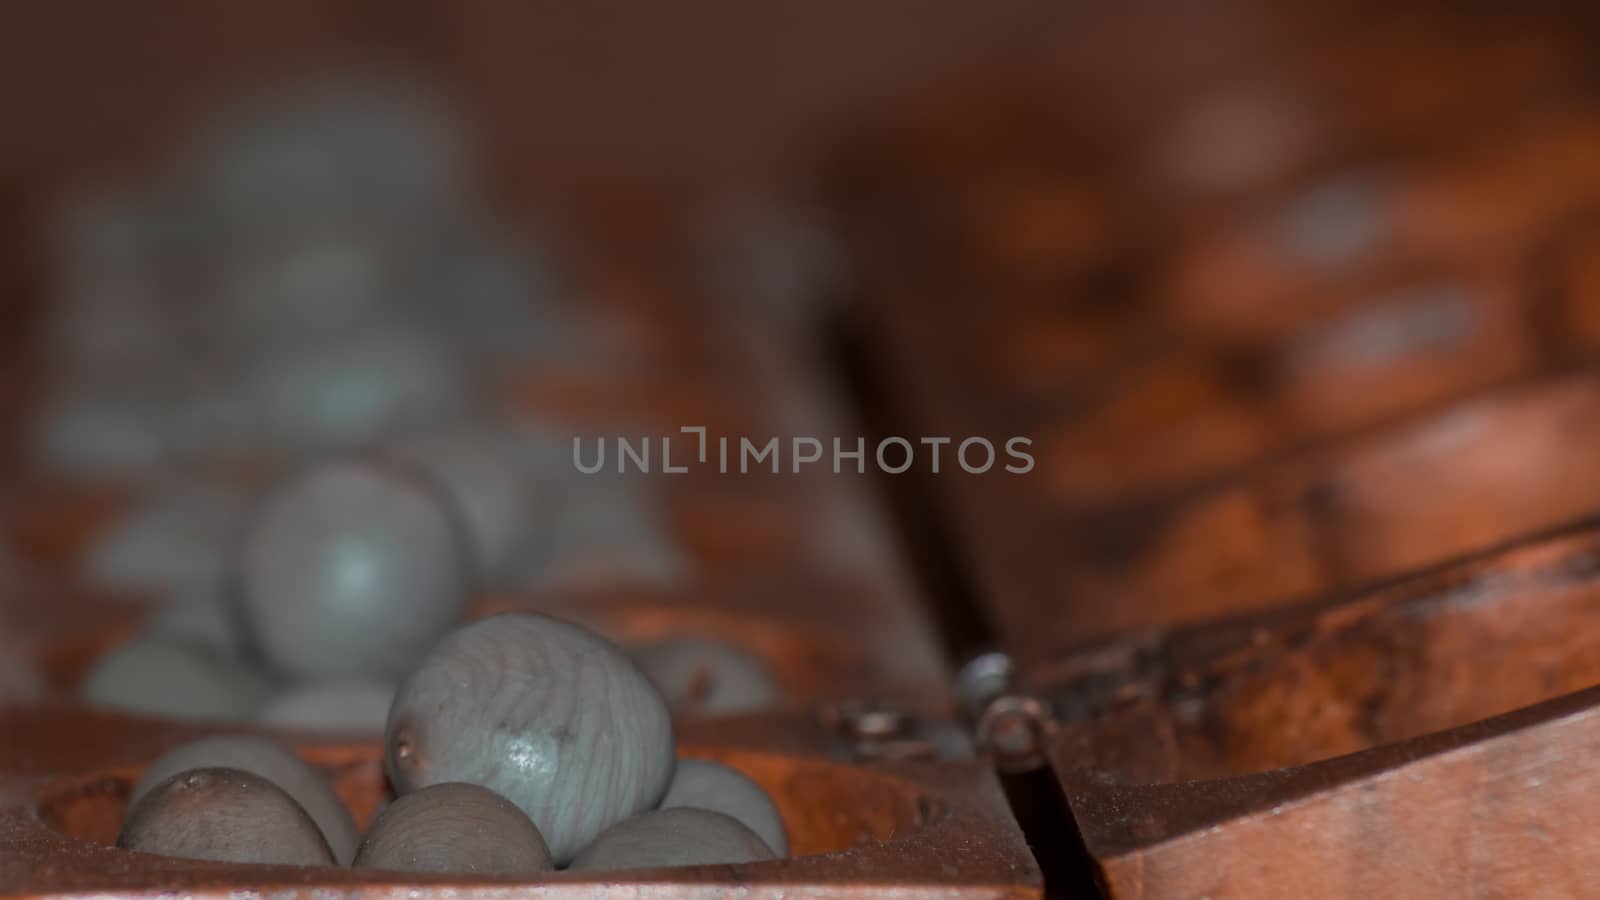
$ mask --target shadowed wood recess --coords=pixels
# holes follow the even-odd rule
[[[1523,13],[1243,3],[1237,19],[1192,9],[1106,11],[1078,38],[1040,36],[1060,51],[872,128],[837,158],[829,181],[837,222],[859,267],[853,320],[908,431],[1030,440],[1036,466],[1023,476],[920,470],[974,599],[1018,669],[1016,690],[1050,713],[1036,729],[1075,825],[1044,845],[1084,855],[1101,891],[1114,898],[1589,896],[1600,853],[1600,819],[1587,799],[1599,701],[1600,487],[1589,464],[1600,418],[1594,263],[1600,219],[1600,108],[1594,103],[1593,14],[1554,3]]]
[[[552,874],[535,884],[504,878],[463,881],[460,876],[422,876],[343,869],[224,865],[131,853],[112,847],[129,792],[146,760],[208,730],[61,708],[32,715],[0,715],[0,737],[42,748],[38,761],[56,775],[0,770],[0,880],[13,894],[58,896],[85,893],[151,894],[174,891],[222,895],[239,889],[356,891],[376,897],[433,887],[471,896],[503,896],[507,890],[551,896],[804,896],[846,889],[864,896],[1037,897],[1037,871],[991,773],[975,762],[915,762],[857,765],[805,754],[803,743],[785,736],[805,732],[804,724],[770,716],[757,731],[766,737],[740,741],[737,728],[708,723],[683,728],[681,753],[734,766],[764,788],[777,805],[790,837],[792,858],[737,866],[706,866],[597,875],[579,872]],[[363,828],[387,792],[379,746],[326,743],[298,746],[302,756],[328,776]],[[78,746],[58,755],[44,749],[70,737]]]

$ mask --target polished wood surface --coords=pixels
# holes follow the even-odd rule
[[[1524,14],[1297,4],[1228,17],[1137,5],[1093,18],[1102,28],[1039,39],[1064,50],[882,126],[839,159],[832,180],[838,219],[859,264],[856,320],[906,429],[922,434],[1030,437],[1038,466],[1022,477],[921,471],[940,532],[993,643],[1013,654],[1021,693],[1050,716],[1035,728],[1078,830],[1050,844],[1066,854],[1080,847],[1109,897],[1587,896],[1600,830],[1582,800],[1600,676],[1589,634],[1599,498],[1587,461],[1594,441],[1596,132],[1589,15],[1556,3]]]

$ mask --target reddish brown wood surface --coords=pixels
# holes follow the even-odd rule
[[[854,699],[883,698],[923,714],[920,729],[949,733],[949,671],[937,645],[993,637],[1023,664],[1019,686],[1050,702],[1049,754],[1102,885],[1115,897],[1586,896],[1600,871],[1600,822],[1589,799],[1596,716],[1600,484],[1589,461],[1599,419],[1600,210],[1591,13],[1550,1],[1523,8],[1382,9],[1344,3],[960,7],[765,12],[736,9],[585,11],[337,4],[224,14],[178,0],[156,15],[28,4],[2,16],[0,109],[19,133],[0,147],[0,277],[7,311],[40,293],[24,232],[58,186],[84,174],[124,174],[160,152],[213,93],[298,62],[397,52],[448,82],[489,135],[492,206],[518,218],[557,209],[572,234],[585,322],[605,340],[590,360],[514,376],[496,396],[508,410],[602,433],[665,436],[702,424],[712,437],[844,436],[894,424],[928,436],[1031,437],[1038,467],[1027,475],[942,473],[927,480],[957,581],[968,567],[992,635],[938,633],[884,523],[870,479],[812,473],[657,477],[668,529],[696,564],[678,587],[484,596],[478,611],[532,607],[579,619],[627,643],[688,634],[746,646],[770,664],[784,696],[780,711],[680,722],[687,752],[735,762],[778,799],[799,857],[781,862],[525,884],[179,863],[110,847],[132,777],[159,752],[208,728],[87,711],[69,699],[86,666],[141,626],[143,606],[62,587],[87,545],[125,514],[136,485],[62,484],[16,470],[0,495],[0,532],[43,577],[17,582],[0,602],[0,708],[0,763],[0,893],[45,896],[268,893],[378,896],[1038,896],[1041,876],[984,760],[922,761],[966,740],[861,741],[845,727]],[[949,73],[985,51],[1004,65],[998,79],[955,78],[911,129],[856,154],[837,181],[872,349],[897,421],[852,422],[829,382],[833,362],[790,353],[818,335],[738,330],[679,259],[694,242],[681,212],[791,172],[818,144],[801,124],[868,112],[918,77]],[[376,746],[309,742],[299,746],[365,819],[384,793]],[[1078,853],[1062,819],[1028,824],[1041,859]],[[7,362],[6,413],[33,395],[26,362]]]
[[[1374,895],[1411,898],[1495,894],[1507,896],[1586,897],[1597,855],[1595,807],[1585,797],[1594,777],[1582,760],[1596,748],[1595,692],[1591,690],[1483,723],[1300,769],[1282,770],[1226,781],[1070,792],[1086,832],[1105,826],[1106,840],[1089,839],[1112,897],[1125,898],[1220,895],[1245,897]],[[1141,809],[1135,822],[1114,810]]]
[[[1591,625],[1600,608],[1600,531],[1588,526],[1398,583],[1379,591],[1226,624],[1178,630],[1145,643],[1062,662],[1041,687],[1069,720],[1052,737],[1052,759],[1067,786],[1088,847],[1116,898],[1202,895],[1277,896],[1291,889],[1307,896],[1454,896],[1486,893],[1582,896],[1588,869],[1600,855],[1600,824],[1581,795],[1591,778],[1583,762],[1596,741],[1599,662]]]
[[[847,159],[834,186],[859,267],[860,321],[908,428],[923,434],[1033,438],[1037,469],[1015,478],[923,472],[944,530],[1000,645],[1018,658],[1023,685],[1060,719],[1044,726],[1052,762],[1103,888],[1113,897],[1587,896],[1600,854],[1600,823],[1583,800],[1600,675],[1591,639],[1600,495],[1587,461],[1600,415],[1594,379],[1595,118],[1585,13],[1362,12],[1339,4],[1298,4],[1236,17],[1136,6],[1103,11],[1052,59],[964,98],[942,97],[913,124]]]
[[[1004,647],[1037,661],[1076,643],[1260,608],[1393,576],[1575,518],[1597,508],[1584,468],[1587,362],[1593,358],[1592,297],[1583,259],[1594,234],[1592,177],[1584,166],[1594,115],[1570,104],[1501,133],[1411,156],[1362,229],[1372,230],[1351,253],[1254,284],[1218,241],[1251,216],[1216,214],[1217,226],[1181,231],[1177,240],[1140,245],[1140,230],[1117,219],[1133,205],[1115,182],[1095,183],[1092,164],[1047,155],[1068,143],[1045,127],[1024,128],[1005,105],[988,116],[967,110],[966,127],[926,150],[958,201],[950,210],[890,193],[845,204],[861,262],[864,320],[911,427],[923,434],[1033,439],[1036,470],[1014,478],[943,473],[929,482],[973,568]],[[1192,259],[1230,267],[1188,313],[1169,275]],[[1259,228],[1259,260],[1284,258],[1282,218]],[[1273,204],[1246,203],[1233,212],[1279,208],[1296,192],[1278,189]],[[998,202],[994,228],[976,212]],[[1061,243],[1035,246],[1034,230]]]
[[[112,846],[128,793],[143,764],[167,748],[207,730],[58,708],[0,715],[0,737],[11,751],[0,763],[0,880],[8,894],[29,896],[150,895],[173,891],[219,896],[238,890],[354,891],[374,898],[419,890],[449,891],[452,895],[503,896],[507,889],[534,896],[803,896],[845,891],[857,896],[1037,897],[1039,876],[991,774],[975,763],[910,762],[864,765],[836,762],[805,749],[805,721],[766,718],[753,739],[739,740],[739,725],[689,724],[682,733],[684,755],[721,760],[740,769],[770,792],[783,815],[794,853],[791,859],[755,864],[595,874],[556,874],[536,884],[500,879],[468,879],[332,869],[232,865],[187,861],[124,851]],[[326,773],[362,823],[386,794],[379,746],[304,744],[297,749]]]

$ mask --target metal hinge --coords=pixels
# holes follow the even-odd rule
[[[955,694],[961,708],[958,721],[926,715],[901,706],[857,700],[825,705],[819,712],[819,722],[840,740],[837,755],[859,761],[986,758],[1004,775],[1033,771],[1045,765],[1046,736],[1054,724],[1049,706],[1043,699],[1016,691],[1015,666],[1008,655],[998,652],[985,652],[970,659],[956,674]]]

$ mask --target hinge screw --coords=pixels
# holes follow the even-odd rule
[[[1015,774],[1034,770],[1045,764],[1045,736],[1051,725],[1051,717],[1045,702],[1033,697],[1007,694],[992,700],[979,718],[976,729],[979,747],[994,758],[997,767],[1002,773]]]

